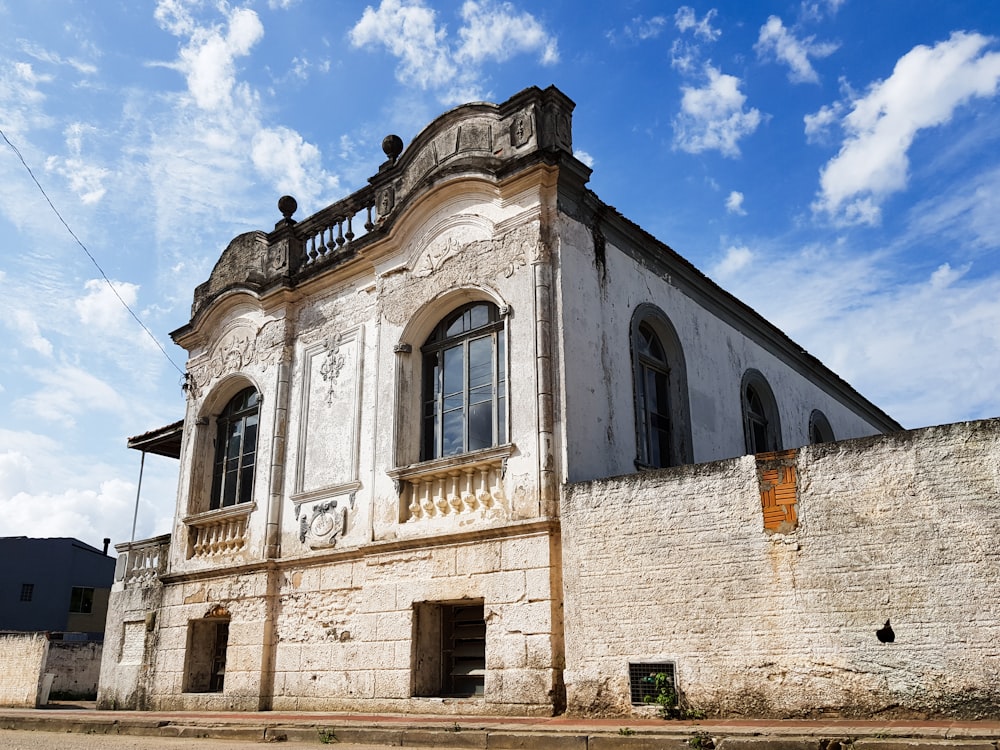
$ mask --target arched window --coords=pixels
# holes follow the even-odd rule
[[[210,504],[210,509],[217,509],[251,501],[254,481],[259,414],[259,393],[251,387],[243,390],[231,399],[217,419],[217,433]]]
[[[642,442],[640,452],[648,466],[663,467],[671,464],[671,428],[669,386],[669,367],[662,347],[653,329],[647,323],[641,323],[638,328],[637,344],[638,370],[636,381],[636,395],[640,420],[639,435]]]
[[[476,301],[453,311],[438,324],[422,348],[423,360],[423,429],[421,459],[426,460],[497,446],[506,440],[506,372],[503,321],[495,304]]]
[[[813,410],[810,415],[809,424],[809,439],[811,445],[834,441],[834,434],[827,418],[820,410]]]
[[[636,466],[640,468],[658,468],[683,464],[691,462],[690,439],[690,424],[686,383],[686,371],[682,349],[673,327],[664,314],[652,305],[641,305],[633,315],[631,330],[637,447]]]
[[[776,403],[771,389],[763,375],[755,370],[749,370],[744,376],[741,388],[741,396],[746,446],[747,452],[751,454],[781,450],[781,432]]]

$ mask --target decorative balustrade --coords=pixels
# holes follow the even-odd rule
[[[300,265],[304,268],[328,262],[332,259],[349,255],[352,251],[352,244],[375,228],[375,194],[371,186],[362,189],[314,214],[296,225],[295,232],[303,244],[303,256]],[[363,218],[363,224],[358,224]]]
[[[124,574],[122,578],[126,585],[151,581],[159,577],[165,570],[169,552],[170,540],[170,534],[162,536],[118,546],[117,550],[126,552],[126,561]]]
[[[430,461],[393,471],[389,474],[397,481],[407,522],[412,523],[427,519],[463,516],[506,519],[510,517],[510,507],[503,485],[506,461],[513,447],[508,445],[469,454]]]
[[[255,504],[247,503],[220,510],[215,510],[185,518],[184,521],[188,528],[188,559],[230,554],[241,550],[246,546],[247,528],[249,516]]]

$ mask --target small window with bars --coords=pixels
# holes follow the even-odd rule
[[[631,703],[635,705],[655,704],[662,689],[667,689],[676,696],[677,692],[676,687],[675,667],[673,662],[634,662],[629,664],[629,679],[631,699]]]
[[[21,589],[20,597],[20,601],[24,602],[28,602],[32,601],[33,597],[34,584],[30,583],[23,583]]]

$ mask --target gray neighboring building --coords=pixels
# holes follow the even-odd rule
[[[0,537],[0,603],[0,631],[60,631],[86,634],[88,640],[103,640],[109,597],[114,574],[115,558],[107,556],[107,546],[104,551],[72,538],[31,538],[23,537]]]

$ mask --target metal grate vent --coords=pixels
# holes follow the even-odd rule
[[[631,703],[640,705],[655,702],[657,694],[657,675],[664,674],[668,683],[676,694],[675,666],[673,662],[641,662],[629,664],[629,679],[631,698]]]

